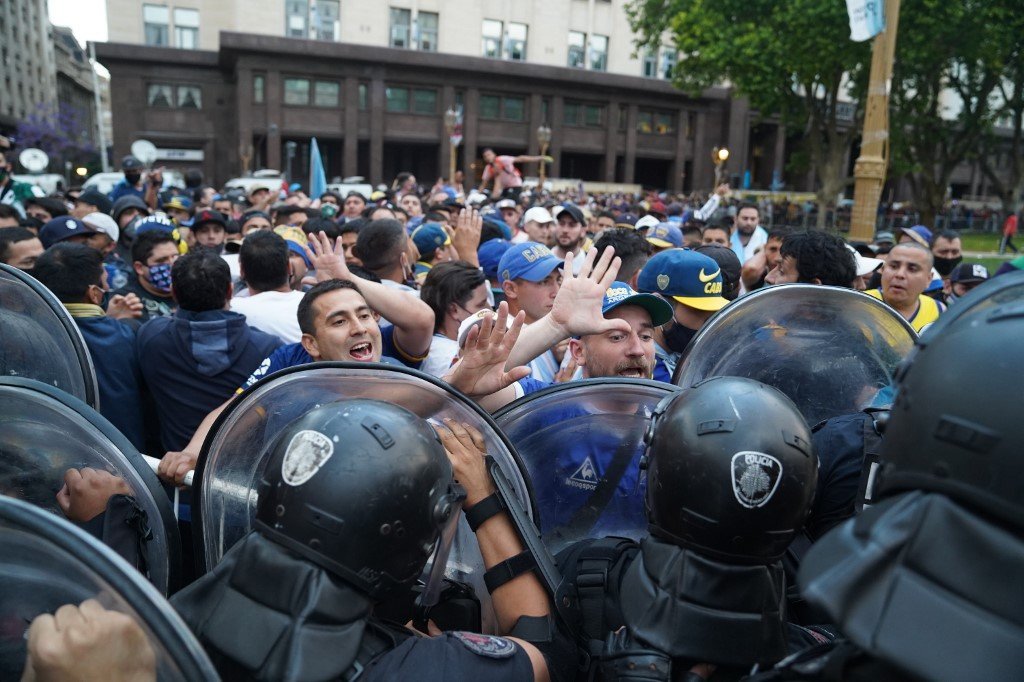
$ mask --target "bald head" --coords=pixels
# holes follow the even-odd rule
[[[913,241],[898,244],[891,249],[890,254],[899,250],[913,250],[917,253],[922,253],[926,255],[927,266],[930,270],[934,264],[934,257],[931,250]]]

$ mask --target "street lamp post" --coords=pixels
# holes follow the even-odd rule
[[[547,155],[548,149],[552,136],[552,131],[550,127],[545,124],[543,124],[537,128],[537,137],[540,147],[540,155],[543,157]],[[539,191],[543,191],[546,178],[546,161],[542,158],[540,162],[539,183]]]
[[[722,182],[723,168],[729,157],[730,153],[728,149],[724,147],[720,148],[716,146],[713,148],[711,153],[713,162],[715,166],[715,184],[716,188]]]
[[[459,118],[458,111],[453,107],[449,107],[444,116],[444,122],[445,130],[449,138],[450,147],[449,170],[449,182],[453,187],[455,182],[454,178],[456,171],[456,161],[457,151],[456,130]]]

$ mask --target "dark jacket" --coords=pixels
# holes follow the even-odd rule
[[[75,321],[82,334],[94,362],[100,396],[100,412],[107,419],[141,451],[145,449],[145,436],[142,392],[143,382],[135,352],[135,334],[130,327],[112,318],[104,316],[76,317]]]
[[[176,451],[184,447],[206,415],[227,400],[255,369],[282,343],[277,337],[249,327],[243,315],[230,311],[220,310],[197,313],[179,310],[173,316],[152,318],[139,329],[137,348],[140,367],[156,403],[160,419],[162,444],[166,449]]]

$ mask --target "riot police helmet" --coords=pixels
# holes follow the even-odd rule
[[[813,452],[809,428],[794,403],[778,390],[751,379],[725,376],[709,379],[662,401],[656,410],[647,437],[648,448],[645,457],[648,474],[646,506],[651,534],[676,544],[728,562],[745,563],[769,563],[779,559],[807,517],[817,483],[817,460]]]
[[[404,408],[376,400],[356,399],[329,403],[315,408],[288,426],[269,446],[258,491],[255,527],[261,534],[308,559],[374,599],[380,600],[397,588],[411,583],[420,575],[446,526],[457,521],[464,493],[454,479],[453,471],[439,438],[429,424]]]
[[[979,314],[965,315],[926,340],[897,375],[896,396],[884,433],[877,490],[880,498],[912,490],[935,491],[978,509],[1020,529],[1024,528],[1024,456],[1019,449],[1024,427],[1020,414],[1020,370],[1024,363],[1024,303],[1017,301],[994,307]]]

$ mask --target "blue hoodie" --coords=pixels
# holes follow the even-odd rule
[[[140,367],[147,384],[156,401],[161,427],[162,445],[169,450],[178,451],[185,447],[206,415],[233,395],[238,386],[282,343],[279,338],[248,326],[244,315],[226,310],[205,311],[200,313],[178,310],[173,316],[151,318],[138,331],[137,348]]]

